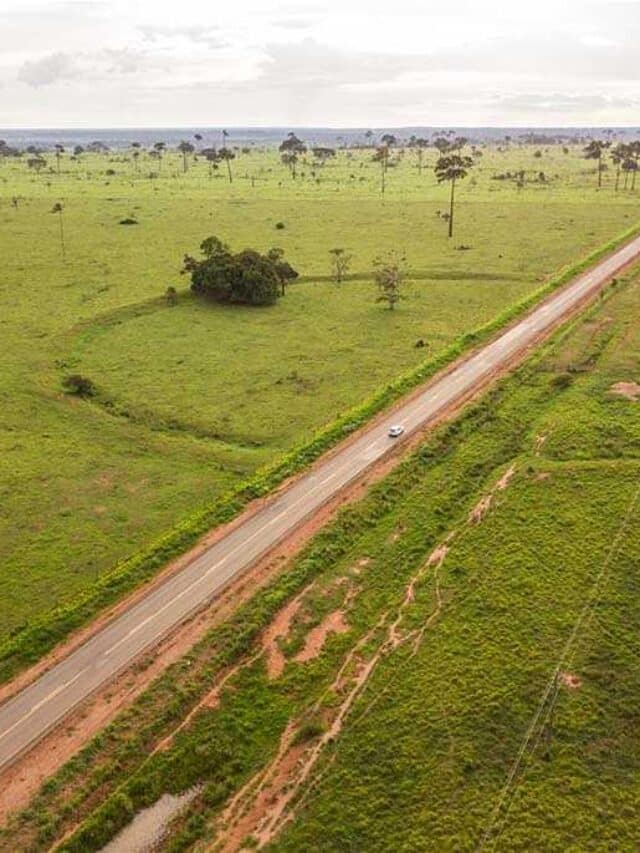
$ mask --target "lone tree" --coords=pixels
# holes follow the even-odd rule
[[[456,182],[465,178],[473,165],[473,160],[470,156],[459,154],[447,154],[440,157],[434,168],[438,183],[446,182],[450,182],[450,204],[448,228],[448,235],[450,239],[453,235],[455,190]]]
[[[59,144],[55,144],[55,153],[56,161],[57,173],[60,174],[61,166],[61,160],[62,156],[65,151],[64,145]]]
[[[597,168],[598,180],[598,187],[601,188],[602,184],[603,160],[604,154],[611,144],[611,142],[605,142],[601,140],[591,140],[583,150],[585,159],[596,160],[598,164]]]
[[[334,282],[338,284],[342,283],[348,271],[352,259],[351,255],[347,254],[345,248],[334,248],[329,251],[331,262],[331,274]]]
[[[313,155],[320,164],[323,165],[330,159],[336,157],[336,152],[334,148],[328,147],[318,146],[311,149]]]
[[[621,167],[628,155],[628,146],[623,143],[618,143],[611,151],[611,159],[616,168],[615,181],[615,191],[617,192],[619,188],[619,183]]]
[[[372,156],[372,160],[379,163],[381,168],[381,194],[384,194],[386,185],[386,173],[388,168],[390,151],[389,147],[386,145],[381,145]]]
[[[230,149],[226,147],[221,147],[217,153],[218,159],[226,162],[229,181],[231,184],[233,180],[232,176],[231,162],[235,157],[235,153]]]
[[[27,161],[28,168],[38,173],[47,166],[47,161],[39,155],[29,158]]]
[[[283,279],[290,282],[298,273],[284,260],[282,250],[276,250],[265,256],[254,250],[246,249],[234,254],[229,247],[213,235],[203,241],[200,248],[204,258],[199,260],[186,254],[182,272],[190,274],[192,292],[220,303],[259,305],[269,305],[275,303],[283,290]]]
[[[63,217],[63,206],[61,202],[56,202],[52,208],[51,213],[58,215],[59,221],[59,225],[61,249],[63,261],[67,260],[66,259],[66,251],[64,234]]]
[[[280,153],[291,152],[298,155],[306,153],[307,149],[306,145],[297,137],[295,133],[289,132],[285,140],[280,144],[279,149]]]
[[[409,147],[415,149],[417,155],[418,165],[418,173],[422,175],[423,165],[423,158],[425,149],[430,145],[427,139],[420,137],[412,136],[409,143]]]
[[[161,173],[162,164],[162,160],[163,154],[166,148],[166,143],[162,141],[154,142],[153,149],[150,153],[158,162],[158,172]]]
[[[291,175],[294,180],[296,179],[296,168],[298,160],[298,156],[296,152],[292,150],[286,150],[281,153],[281,162],[289,168]]]
[[[179,143],[177,147],[178,151],[182,153],[183,159],[183,173],[186,173],[188,168],[187,162],[187,158],[189,154],[193,153],[195,149],[193,145],[187,141],[184,140]]]
[[[401,286],[406,277],[406,258],[393,252],[384,257],[378,258],[374,261],[374,280],[378,289],[377,302],[385,302],[390,310],[394,310],[395,306],[403,297]]]
[[[208,147],[201,150],[200,154],[204,157],[209,164],[209,174],[211,178],[213,176],[213,172],[219,168],[218,164],[219,160],[218,153],[215,147]]]

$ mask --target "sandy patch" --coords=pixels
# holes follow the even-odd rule
[[[320,654],[329,634],[334,633],[341,634],[349,630],[349,626],[345,620],[343,610],[336,610],[325,617],[322,622],[311,630],[306,636],[304,646],[301,651],[295,654],[294,661],[303,663],[311,660],[315,658]]]
[[[363,569],[366,569],[371,563],[371,558],[365,557],[359,560],[351,569],[351,573],[356,575],[360,575]]]
[[[640,384],[633,382],[626,382],[622,381],[614,384],[609,388],[611,392],[634,402],[640,400]]]
[[[438,572],[448,553],[448,543],[455,533],[451,533],[445,542],[436,548],[410,579],[394,620],[389,622],[387,613],[383,614],[377,624],[363,635],[345,657],[333,682],[311,709],[312,716],[321,714],[326,728],[302,744],[295,740],[305,720],[295,721],[289,724],[283,733],[277,753],[265,769],[257,774],[230,800],[221,817],[216,823],[216,837],[211,848],[222,853],[235,853],[243,849],[242,843],[250,836],[252,849],[261,849],[275,838],[304,802],[311,774],[325,747],[339,737],[345,720],[363,691],[380,660],[407,640],[414,639],[412,654],[416,653],[424,633],[439,617],[443,604],[440,592]],[[401,634],[399,627],[407,607],[413,601],[415,584],[429,571],[433,572],[436,598],[436,606],[420,629]],[[330,625],[343,625],[341,611],[336,611],[323,621],[324,638]],[[381,632],[382,636],[373,652],[364,652]],[[332,696],[335,701],[326,704],[327,696]]]
[[[280,642],[288,637],[294,619],[299,612],[303,597],[310,590],[311,584],[289,602],[278,612],[273,620],[263,633],[262,642],[262,648],[266,655],[266,663],[268,675],[270,679],[278,678],[282,673],[286,664],[286,659],[280,647]]]
[[[579,676],[575,674],[567,672],[560,672],[560,680],[563,685],[569,689],[573,690],[578,689],[581,687],[583,683]]]
[[[488,494],[482,497],[469,514],[467,521],[470,524],[479,524],[487,514],[493,502],[496,492],[506,489],[516,470],[515,465],[512,464],[497,482]]]
[[[404,525],[400,525],[390,534],[388,541],[392,543],[397,542],[402,535],[406,529]]]
[[[534,439],[534,449],[535,455],[540,455],[541,450],[547,439],[547,434],[537,434]]]

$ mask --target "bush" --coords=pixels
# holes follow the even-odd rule
[[[555,375],[551,380],[551,386],[557,389],[565,389],[569,387],[573,382],[573,378],[570,373],[567,372]]]
[[[326,727],[321,720],[315,719],[304,722],[293,739],[293,744],[302,744],[314,739],[324,734]]]
[[[200,247],[205,259],[197,260],[189,256],[185,256],[183,273],[191,273],[191,291],[221,303],[260,305],[267,305],[275,303],[287,281],[297,276],[297,272],[283,259],[281,250],[273,250],[267,256],[251,249],[245,249],[235,254],[216,237],[210,237],[203,241]]]
[[[73,374],[65,377],[62,383],[64,389],[69,394],[85,398],[94,396],[96,392],[95,384],[90,379],[79,374]]]

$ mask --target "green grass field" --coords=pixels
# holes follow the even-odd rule
[[[0,849],[44,849],[82,821],[62,850],[97,850],[140,809],[167,791],[178,793],[200,783],[203,789],[163,842],[163,850],[206,849],[223,834],[220,815],[233,794],[253,780],[238,808],[226,813],[226,829],[249,849],[260,840],[273,850],[474,850],[486,836],[486,849],[635,849],[640,806],[638,728],[638,579],[640,503],[640,404],[610,391],[614,383],[640,380],[640,280],[637,271],[610,288],[606,297],[449,425],[442,428],[358,504],[342,512],[271,585],[210,634],[43,788],[28,810],[8,827]],[[221,694],[220,705],[202,707],[163,752],[149,755],[233,666],[238,667]],[[272,810],[291,793],[283,814],[294,816],[260,837],[260,785]],[[299,658],[311,634],[339,612],[344,624],[306,661]],[[271,642],[263,630],[295,595],[298,601],[283,635]],[[282,670],[269,674],[268,659],[278,649]],[[519,754],[523,757],[509,785],[509,775]]]
[[[308,165],[294,182],[273,152],[238,154],[233,185],[198,160],[183,176],[180,157],[166,155],[158,178],[147,176],[157,165],[143,159],[137,174],[129,158],[86,155],[76,163],[64,158],[58,175],[51,156],[48,169],[36,175],[21,162],[0,162],[0,328],[2,337],[0,475],[1,640],[57,606],[71,603],[119,560],[136,551],[198,507],[204,506],[422,359],[433,357],[465,332],[494,317],[556,272],[637,222],[638,202],[632,193],[613,193],[610,178],[598,193],[593,168],[574,148],[567,154],[553,147],[537,158],[530,147],[503,152],[487,150],[479,166],[460,189],[456,237],[446,239],[447,187],[437,186],[429,167],[420,175],[409,152],[389,174],[384,198],[378,193],[379,171],[368,155],[340,152],[336,162],[315,170]],[[281,246],[303,277],[277,306],[268,309],[216,308],[197,303],[185,292],[174,309],[161,299],[168,285],[187,288],[179,273],[182,257],[212,233],[239,248]],[[404,300],[394,314],[377,305],[369,271],[375,255],[389,248],[405,250],[411,271]],[[73,371],[89,375],[100,391],[96,403],[73,399],[61,392],[62,378]],[[328,250],[342,245],[353,254],[352,279],[339,287],[329,280]],[[491,180],[493,174],[526,167],[531,178],[543,169],[549,179],[517,189],[513,182]],[[66,260],[61,257],[58,216],[49,211],[58,200],[64,204]],[[120,220],[131,215],[140,224],[122,227]],[[427,341],[427,350],[414,348],[418,337]]]

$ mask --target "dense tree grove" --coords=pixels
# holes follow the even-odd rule
[[[272,249],[266,256],[252,249],[245,249],[235,254],[217,237],[211,236],[203,241],[200,248],[204,258],[200,260],[185,255],[183,272],[191,275],[191,288],[193,292],[220,303],[259,305],[274,304],[279,296],[283,295],[286,283],[296,278],[299,273],[284,259],[282,249]]]

